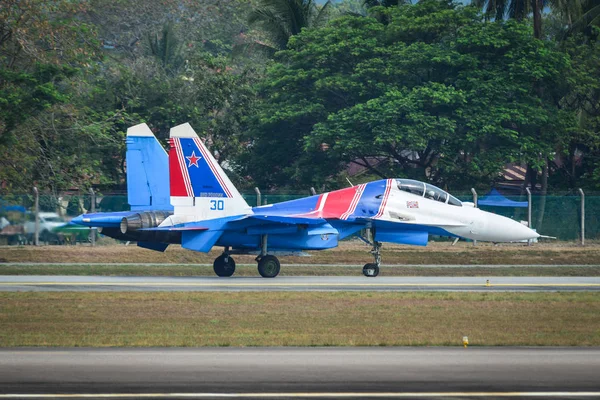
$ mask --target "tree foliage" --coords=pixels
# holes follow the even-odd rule
[[[265,185],[284,185],[291,177],[294,184],[322,184],[350,163],[360,164],[379,176],[411,176],[454,187],[496,180],[506,162],[522,160],[540,165],[553,154],[556,145],[575,124],[574,115],[555,105],[567,90],[565,80],[569,75],[569,58],[550,43],[532,40],[530,25],[513,21],[497,24],[484,22],[473,8],[457,6],[447,1],[422,0],[418,4],[381,9],[387,16],[385,23],[372,18],[346,17],[333,21],[325,28],[304,32],[290,40],[289,49],[280,53],[279,62],[270,69],[262,87],[263,103],[256,119],[251,158],[253,167],[267,165],[271,173],[259,169],[256,179]]]
[[[145,121],[165,145],[170,127],[189,121],[208,143],[220,162],[244,187],[335,188],[346,184],[344,176],[349,166],[361,165],[369,176],[420,178],[454,189],[494,183],[507,162],[526,162],[532,170],[548,170],[548,184],[557,188],[600,187],[600,49],[597,43],[598,2],[594,0],[547,0],[543,35],[532,29],[533,6],[542,0],[477,1],[478,8],[447,0],[393,1],[346,0],[336,3],[295,0],[165,0],[158,2],[151,0],[4,0],[0,5],[0,193],[29,191],[32,185],[57,194],[65,190],[94,188],[123,189],[126,168],[124,138],[127,127]]]

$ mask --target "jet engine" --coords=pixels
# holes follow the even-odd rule
[[[101,233],[119,240],[133,241],[142,242],[146,241],[150,242],[177,243],[181,242],[181,232],[155,231],[149,231],[143,230],[149,228],[156,228],[167,218],[173,213],[162,211],[147,211],[143,212],[133,213],[122,218],[119,228],[102,228]]]
[[[159,227],[158,226],[173,213],[163,211],[150,211],[146,212],[136,213],[122,218],[120,225],[120,230],[122,234],[127,234],[142,229]]]

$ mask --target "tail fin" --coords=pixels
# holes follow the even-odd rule
[[[252,213],[252,209],[246,202],[189,124],[185,123],[170,129],[170,139],[169,162],[171,203],[175,206],[174,211],[175,216],[193,216],[196,221]]]
[[[167,153],[146,124],[142,123],[127,129],[126,149],[128,202],[132,210],[172,210],[169,195],[169,166]]]

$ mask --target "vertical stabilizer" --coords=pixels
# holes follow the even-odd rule
[[[184,216],[197,221],[237,215],[251,214],[252,210],[235,187],[203,143],[189,124],[185,123],[170,129],[170,138],[169,163],[171,204],[173,204],[175,217]]]
[[[147,125],[143,123],[132,127],[128,128],[126,141],[127,149],[126,156],[127,178],[128,202],[132,210],[172,210],[173,208],[170,203],[169,180],[169,170],[168,155]]]

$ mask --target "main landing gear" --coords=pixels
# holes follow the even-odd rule
[[[236,264],[233,258],[229,255],[228,248],[226,248],[223,254],[218,257],[214,260],[213,267],[214,271],[218,277],[228,277],[232,276],[235,271]]]
[[[255,259],[258,263],[258,271],[261,276],[265,278],[274,278],[279,274],[280,270],[280,264],[279,260],[275,256],[267,254],[267,234],[261,236],[261,254]]]
[[[258,271],[261,276],[265,278],[274,278],[280,273],[280,263],[277,257],[267,254],[267,235],[263,235],[261,238],[261,253],[256,259],[258,266]],[[229,247],[226,247],[222,255],[221,255],[214,260],[213,267],[215,274],[220,277],[229,277],[233,275],[235,271],[235,262],[229,252]]]
[[[280,263],[276,256],[270,255],[266,255],[264,256],[260,256],[255,259],[258,263],[258,271],[261,276],[265,278],[274,278],[279,274],[280,270]]]

